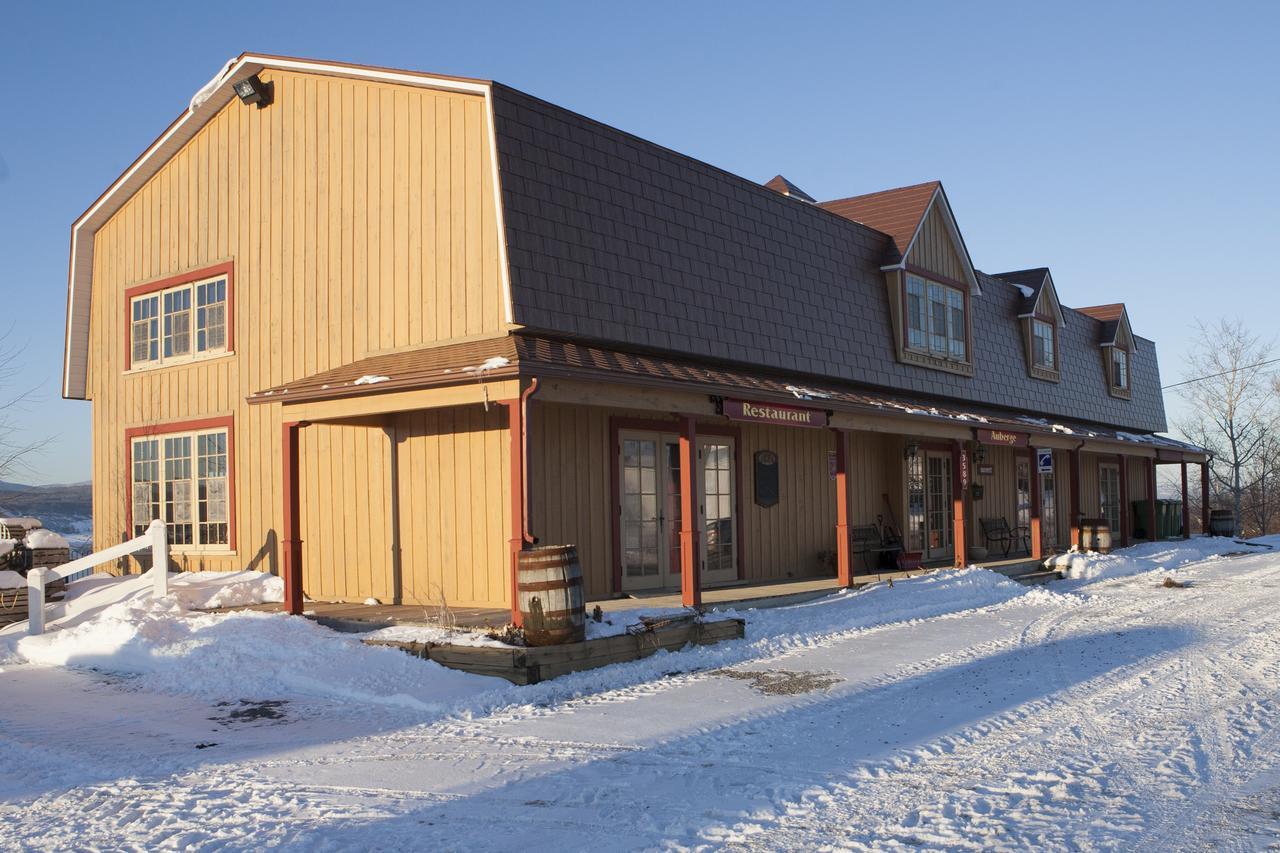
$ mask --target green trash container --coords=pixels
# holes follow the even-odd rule
[[[1182,537],[1182,501],[1177,499],[1158,499],[1156,503],[1157,515],[1157,534],[1160,539],[1173,539]]]

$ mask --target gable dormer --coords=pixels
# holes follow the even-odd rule
[[[1024,340],[1024,352],[1029,377],[1058,383],[1061,376],[1061,353],[1060,334],[1065,325],[1065,317],[1048,267],[1000,273],[996,277],[1009,283],[1020,291],[1018,318]]]
[[[1076,309],[1081,313],[1099,322],[1098,342],[1102,351],[1104,375],[1110,395],[1127,400],[1132,397],[1132,362],[1135,349],[1135,343],[1125,306],[1122,302]]]
[[[815,204],[816,200],[797,186],[780,174],[764,184],[764,186],[775,191],[782,195],[800,200],[810,204]]]
[[[881,269],[885,274],[898,361],[972,377],[974,371],[970,299],[982,295],[979,280],[940,181],[932,182],[823,203],[819,206],[881,232],[887,239]]]

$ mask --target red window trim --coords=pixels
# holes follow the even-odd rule
[[[132,286],[125,290],[124,361],[124,369],[128,371],[131,367],[132,302],[135,298],[201,280],[226,276],[227,287],[226,352],[234,352],[234,261],[227,261],[222,263],[185,272],[161,279]]]
[[[228,498],[228,545],[232,554],[237,550],[234,415],[222,416],[134,427],[125,429],[125,457],[127,468],[128,493],[126,497],[126,531],[132,534],[133,529],[132,506],[133,461],[132,452],[133,441],[137,438],[167,435],[218,429],[225,429],[227,434]]]
[[[622,593],[621,507],[619,462],[621,453],[620,434],[623,430],[665,433],[678,432],[679,422],[672,420],[647,419],[612,415],[609,420],[611,465],[610,486],[612,513],[612,585],[614,593]],[[698,422],[696,428],[699,436],[706,435],[726,436],[734,439],[735,533],[737,537],[737,580],[746,578],[744,521],[742,511],[742,496],[741,431],[740,427]]]
[[[901,334],[903,349],[910,352],[917,353],[957,364],[974,365],[974,357],[972,341],[971,298],[968,285],[914,266],[906,265],[901,279],[900,294],[902,323]],[[965,315],[965,336],[966,356],[964,360],[958,361],[945,356],[938,356],[930,348],[920,349],[910,345],[909,336],[907,274],[911,274],[923,279],[961,292],[963,298]]]

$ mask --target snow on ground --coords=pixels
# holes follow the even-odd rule
[[[1031,590],[981,570],[947,572],[783,608],[747,612],[747,639],[609,667],[525,688],[457,673],[277,614],[190,614],[180,602],[128,597],[65,629],[63,639],[14,649],[0,672],[0,844],[14,848],[463,849],[939,849],[1251,848],[1275,839],[1280,828],[1280,607],[1280,553],[1208,559],[1137,553],[1127,557],[1149,570],[1126,576],[1084,563],[1075,579]],[[1157,568],[1188,584],[1179,590],[1159,586]]]
[[[1055,568],[1070,580],[1095,581],[1129,576],[1151,572],[1168,571],[1191,563],[1244,553],[1274,550],[1276,543],[1271,541],[1280,537],[1271,537],[1244,542],[1228,537],[1197,537],[1189,540],[1175,540],[1140,544],[1105,554],[1070,551],[1047,559],[1044,564],[1047,568]]]

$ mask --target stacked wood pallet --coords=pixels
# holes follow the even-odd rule
[[[31,567],[46,567],[51,568],[60,566],[70,561],[70,549],[66,547],[55,547],[51,548],[39,548],[31,549]]]
[[[16,622],[25,621],[28,617],[28,600],[27,587],[9,588],[0,588],[0,627]],[[45,598],[46,602],[60,601],[64,598],[66,590],[66,583],[63,579],[47,584]]]
[[[704,645],[744,637],[744,622],[738,618],[713,621],[687,620],[616,636],[563,645],[536,647],[486,647],[430,644],[406,641],[367,641],[372,645],[383,645],[396,647],[416,656],[434,661],[448,667],[478,674],[501,677],[516,684],[535,684],[564,674],[647,657],[661,650],[676,651],[688,645]]]
[[[34,530],[43,528],[42,522],[37,519],[26,517],[0,519],[0,539],[10,539],[20,542],[24,540],[27,534]]]

